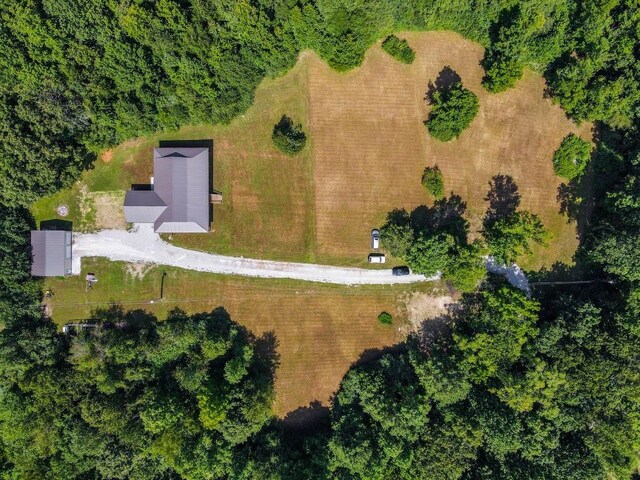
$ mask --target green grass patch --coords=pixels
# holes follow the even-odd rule
[[[385,325],[391,325],[393,321],[393,318],[391,314],[387,312],[381,312],[378,316],[378,320],[380,324]]]

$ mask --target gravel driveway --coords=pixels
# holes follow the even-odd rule
[[[429,280],[437,280],[438,276],[427,278],[423,275],[393,276],[390,269],[347,268],[309,264],[260,260],[210,254],[177,247],[160,239],[159,235],[153,232],[153,226],[140,224],[135,227],[133,231],[113,230],[105,230],[92,234],[75,234],[73,250],[74,261],[74,273],[79,273],[79,260],[83,257],[106,257],[113,261],[140,262],[171,266],[198,271],[269,278],[286,278],[307,281],[350,285],[363,284],[404,284]]]

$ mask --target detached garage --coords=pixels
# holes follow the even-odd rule
[[[50,230],[33,230],[31,234],[32,258],[32,267],[31,272],[32,276],[42,277],[57,276],[64,276],[72,273],[72,231]]]

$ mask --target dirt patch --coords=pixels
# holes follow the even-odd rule
[[[401,333],[406,335],[411,332],[417,332],[425,321],[441,318],[446,315],[450,307],[454,305],[457,301],[452,297],[447,295],[435,296],[432,294],[417,292],[413,292],[403,297],[402,300],[405,306],[407,322]]]
[[[87,194],[90,199],[95,212],[95,220],[94,225],[97,230],[105,229],[126,229],[126,223],[123,208],[125,192],[121,191],[115,192],[94,192]]]
[[[148,272],[156,267],[152,264],[144,262],[136,262],[134,263],[126,263],[124,269],[125,273],[134,279],[141,280],[145,277]]]
[[[513,176],[522,196],[522,207],[540,215],[553,234],[549,247],[539,252],[539,264],[550,264],[557,260],[569,261],[577,245],[574,224],[568,224],[556,199],[560,180],[553,174],[552,155],[566,133],[575,132],[590,139],[590,124],[584,124],[579,128],[571,122],[560,108],[544,97],[544,78],[530,72],[512,89],[498,95],[488,94],[481,85],[483,71],[479,63],[483,56],[483,47],[451,32],[403,33],[416,53],[416,61],[410,65],[401,64],[376,46],[369,51],[361,67],[346,73],[334,72],[313,53],[306,56],[309,66],[309,90],[314,162],[317,246],[319,255],[350,257],[367,254],[369,231],[383,222],[388,211],[402,206],[409,210],[432,201],[419,182],[424,167],[437,164],[443,170],[446,191],[458,194],[467,202],[472,229],[478,229],[487,204],[484,200],[491,177],[500,173]],[[458,139],[444,144],[430,137],[423,124],[430,108],[424,101],[428,80],[435,80],[445,66],[450,66],[461,78],[464,85],[479,96],[480,112]]]
[[[113,149],[108,149],[103,152],[100,157],[101,161],[106,164],[110,163],[113,158],[114,153]]]

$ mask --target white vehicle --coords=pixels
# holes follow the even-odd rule
[[[374,228],[371,232],[371,245],[372,249],[377,250],[379,249],[379,230]]]
[[[368,262],[371,263],[379,263],[381,264],[386,262],[386,258],[384,254],[375,253],[371,253],[368,257]]]

